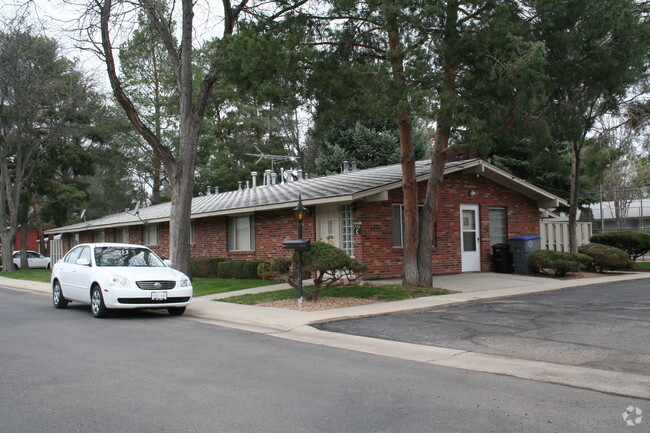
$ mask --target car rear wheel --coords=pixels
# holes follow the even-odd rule
[[[99,318],[104,318],[108,316],[109,311],[106,307],[104,303],[102,294],[99,286],[92,287],[91,296],[91,306],[92,312],[94,317]]]
[[[181,315],[185,312],[186,308],[187,307],[173,307],[167,309],[170,315],[176,316],[180,316]]]
[[[60,309],[66,308],[69,302],[64,298],[59,281],[55,281],[53,285],[53,303],[55,308]]]

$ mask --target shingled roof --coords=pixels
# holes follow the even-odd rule
[[[402,173],[400,164],[391,165],[308,179],[285,183],[263,186],[196,197],[192,201],[192,219],[212,216],[225,215],[294,207],[300,193],[305,206],[329,203],[347,203],[372,196],[402,186]],[[447,163],[445,167],[445,174],[461,171],[477,172],[494,181],[509,187],[538,201],[540,207],[556,207],[561,199],[500,169],[480,159],[472,159]],[[144,222],[153,223],[168,221],[170,217],[171,203],[164,203],[139,209],[139,217],[128,212],[122,212],[86,222],[70,225],[45,231],[49,234],[81,231],[123,226],[138,225]],[[416,161],[416,175],[419,181],[426,180],[430,171],[431,161]]]

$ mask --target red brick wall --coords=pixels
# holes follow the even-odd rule
[[[539,216],[536,202],[500,185],[474,174],[453,174],[446,177],[441,199],[435,236],[435,245],[432,249],[433,260],[432,273],[437,274],[461,273],[460,234],[460,204],[479,204],[481,271],[488,271],[492,269],[489,230],[489,207],[506,207],[507,217],[507,236],[532,235],[539,235]],[[392,203],[403,203],[401,188],[389,192],[389,200],[386,202],[356,203],[355,222],[361,222],[361,234],[355,236],[355,257],[371,268],[365,278],[394,278],[403,276],[402,248],[392,248]],[[423,182],[418,185],[420,202],[424,199],[426,184]],[[469,190],[474,190],[477,194],[470,197]]]
[[[289,257],[292,252],[282,248],[282,241],[290,239],[298,239],[298,224],[295,220],[290,209],[265,212],[259,212],[255,214],[255,251],[228,251],[228,218],[224,216],[199,219],[195,220],[195,242],[191,247],[191,257],[220,257],[232,259],[245,260],[271,261],[274,257],[281,256]],[[303,222],[303,237],[315,239],[315,216],[312,211]]]
[[[446,177],[440,203],[440,210],[436,227],[432,272],[438,274],[461,273],[460,238],[460,218],[459,209],[461,204],[477,204],[479,208],[480,229],[481,271],[488,271],[492,269],[489,230],[489,208],[494,206],[505,207],[507,211],[507,236],[539,235],[539,216],[536,202],[485,178],[470,174],[455,173]],[[255,213],[255,251],[228,251],[228,225],[226,216],[195,219],[195,241],[191,248],[191,257],[219,257],[233,259],[270,261],[277,256],[290,256],[291,252],[282,248],[283,240],[298,238],[298,226],[290,209]],[[402,189],[389,191],[389,200],[381,202],[358,202],[354,204],[354,220],[361,223],[360,234],[355,235],[355,257],[370,267],[367,278],[397,278],[403,275],[402,248],[392,248],[392,203],[402,203]],[[159,244],[150,247],[162,257],[169,257],[169,223],[159,223],[158,228]],[[316,239],[315,211],[313,207],[303,223],[303,238]],[[129,231],[129,242],[139,244],[143,241],[142,226],[130,226]],[[93,242],[92,231],[81,232],[80,242]],[[425,181],[419,184],[420,203],[425,198]],[[106,242],[114,239],[114,231],[108,228],[105,235]],[[470,190],[477,192],[473,197],[468,194]]]

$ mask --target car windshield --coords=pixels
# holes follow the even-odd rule
[[[140,247],[95,247],[95,259],[97,266],[102,267],[164,267],[165,265],[159,257],[149,249]]]

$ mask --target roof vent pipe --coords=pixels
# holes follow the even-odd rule
[[[304,179],[309,179],[309,174],[308,173],[304,173]]]
[[[348,174],[349,172],[349,162],[347,161],[343,161],[343,174]]]
[[[270,185],[271,183],[271,171],[270,169],[266,169],[264,175],[264,185]]]
[[[214,186],[214,194],[218,194],[219,192],[219,188],[218,186]]]
[[[302,180],[303,178],[303,171],[302,169],[298,169],[297,172],[298,176],[298,180]]]
[[[285,171],[284,168],[281,168],[280,171],[280,180],[283,185],[285,181],[285,177],[284,175]]]
[[[238,181],[238,190],[240,190],[241,192],[242,188],[242,181]]]
[[[275,185],[277,182],[277,174],[274,172],[270,173],[269,172],[270,178],[270,184]]]
[[[212,194],[211,187],[212,186],[207,186],[207,191],[206,195],[210,195]]]
[[[252,182],[252,186],[253,188],[257,187],[257,175],[258,175],[257,171],[253,171],[252,173],[251,171]]]
[[[352,172],[356,172],[357,170],[357,164],[356,162],[352,162],[351,166],[351,170]]]
[[[250,187],[250,181],[246,180],[246,189],[249,189]]]

